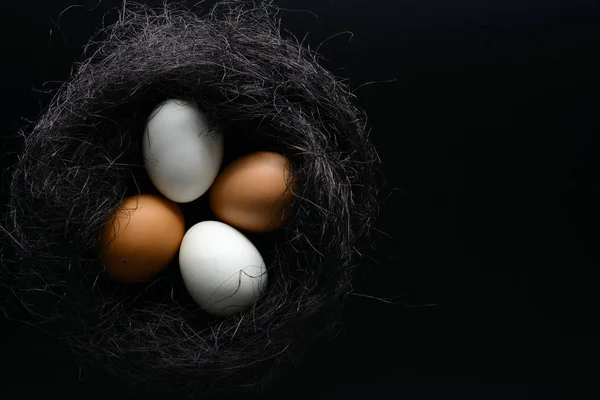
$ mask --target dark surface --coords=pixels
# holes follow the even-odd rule
[[[448,0],[306,1],[277,1],[283,8],[313,12],[283,12],[283,26],[301,38],[309,31],[308,42],[326,57],[326,65],[356,88],[369,81],[391,81],[357,88],[358,102],[367,110],[376,143],[395,194],[382,206],[379,228],[391,236],[380,238],[377,257],[381,265],[362,272],[357,279],[357,292],[380,298],[393,298],[394,304],[351,295],[342,336],[312,352],[299,367],[298,374],[274,389],[275,397],[359,398],[375,396],[411,399],[466,398],[482,399],[575,398],[594,393],[587,385],[596,379],[600,309],[599,288],[600,163],[595,160],[600,148],[598,53],[600,8],[591,1],[452,1]],[[32,89],[44,89],[44,82],[66,80],[79,51],[115,2],[101,1],[94,9],[73,8],[59,15],[73,1],[22,1],[1,4],[3,92],[2,134],[11,135],[29,119],[35,119],[50,99]],[[13,399],[41,395],[65,398],[129,398],[121,385],[104,376],[80,380],[79,368],[67,349],[28,327],[2,320],[0,350],[0,398]],[[348,30],[354,34],[342,34],[322,43],[334,34]],[[7,154],[2,161],[9,162],[15,157]]]

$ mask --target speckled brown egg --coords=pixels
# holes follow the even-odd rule
[[[227,166],[219,175],[210,189],[210,202],[213,212],[221,221],[239,229],[252,232],[268,232],[276,230],[284,225],[290,214],[293,197],[293,181],[291,163],[285,156],[271,152],[257,152],[238,159]]]
[[[151,279],[164,270],[176,256],[185,233],[185,226],[183,214],[178,205],[171,201],[164,198],[152,195],[143,194],[126,198],[110,218],[102,234],[101,244],[103,249],[102,263],[108,275],[115,280],[125,282],[143,281]]]

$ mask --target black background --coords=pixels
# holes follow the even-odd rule
[[[357,292],[370,296],[391,299],[391,304],[361,296],[350,296],[343,332],[338,339],[315,349],[299,367],[297,373],[270,392],[276,397],[344,398],[373,396],[411,399],[468,398],[480,399],[581,398],[592,395],[597,373],[600,308],[599,287],[600,163],[595,160],[600,150],[599,85],[600,7],[591,1],[455,0],[276,1],[284,10],[282,26],[301,38],[309,32],[308,42],[326,57],[325,65],[350,83],[369,116],[372,132],[394,194],[383,204],[378,228],[388,234],[378,239],[377,265],[366,269],[357,276]],[[78,2],[87,6],[67,9],[73,0],[1,2],[2,134],[9,137],[40,113],[51,98],[38,92],[48,82],[66,80],[82,46],[100,25],[104,13],[119,4],[113,1]],[[36,395],[70,398],[129,398],[121,384],[103,376],[80,379],[78,366],[66,348],[28,327],[2,319],[0,330],[0,399],[30,398]],[[18,149],[18,141],[2,142],[3,151]],[[8,153],[1,159],[8,164],[15,156]]]

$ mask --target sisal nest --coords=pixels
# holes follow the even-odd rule
[[[15,256],[2,264],[2,281],[14,301],[28,310],[36,324],[67,341],[77,353],[134,383],[164,383],[168,390],[189,395],[257,385],[269,381],[288,365],[293,365],[316,340],[335,330],[360,252],[359,241],[367,237],[377,209],[377,155],[368,138],[364,114],[355,106],[349,88],[320,65],[317,55],[292,37],[282,37],[277,9],[268,3],[257,5],[225,1],[202,15],[173,5],[157,9],[129,4],[120,11],[118,21],[100,33],[101,40],[92,41],[87,50],[89,58],[78,66],[69,81],[62,86],[41,118],[24,138],[24,148],[12,174],[8,207],[3,224]],[[231,157],[255,150],[273,150],[284,154],[293,162],[297,187],[294,196],[294,214],[285,228],[276,234],[253,237],[263,253],[269,274],[269,290],[251,310],[222,319],[211,319],[186,294],[175,266],[152,282],[122,285],[104,278],[95,250],[104,224],[125,196],[146,191],[140,140],[147,117],[156,105],[168,98],[188,99],[194,101],[223,130]],[[185,214],[188,225],[208,216]]]

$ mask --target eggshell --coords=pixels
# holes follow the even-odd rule
[[[252,306],[264,291],[267,285],[267,273],[265,264],[261,255],[254,245],[241,233],[235,229],[223,223],[215,221],[205,221],[192,226],[185,235],[180,249],[179,258],[180,270],[187,290],[196,303],[209,313],[218,316],[226,316]]]
[[[275,230],[281,227],[290,215],[293,197],[293,180],[291,172],[291,163],[285,156],[271,152],[257,152],[238,159],[229,165],[220,173],[210,190],[210,202],[212,210],[219,220],[239,229],[252,232],[267,232]]]
[[[153,184],[164,196],[178,203],[187,203],[195,200],[204,194],[209,188],[218,174],[222,162],[224,150],[223,136],[217,131],[211,128],[205,115],[200,111],[195,103],[181,100],[168,100],[156,108],[150,116],[143,137],[143,154],[146,170]]]
[[[166,199],[151,195],[140,195],[126,198],[111,217],[102,234],[101,244],[103,249],[102,260],[103,266],[110,277],[116,280],[125,282],[149,280],[165,269],[176,256],[185,233],[184,217],[178,205]]]

